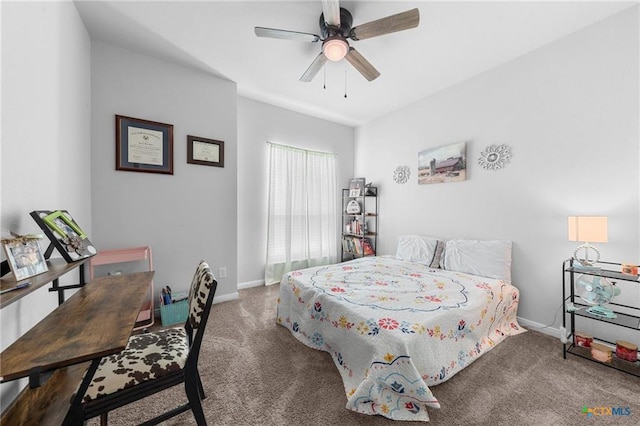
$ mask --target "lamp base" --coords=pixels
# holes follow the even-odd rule
[[[596,263],[600,261],[600,253],[598,249],[592,245],[587,242],[587,243],[578,246],[574,252],[574,259],[578,260],[582,265],[587,266],[592,266]],[[590,259],[589,254],[590,250],[596,253],[595,259]],[[584,258],[579,257],[578,253],[580,250],[584,250]]]

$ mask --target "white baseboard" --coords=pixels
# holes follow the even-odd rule
[[[262,286],[266,285],[264,280],[254,280],[256,281],[252,281],[241,283],[239,283],[237,287],[239,290],[244,289]]]
[[[214,296],[213,304],[221,303],[226,301],[235,300],[239,298],[239,293],[237,292],[233,292],[235,293],[227,294],[222,296],[216,297]]]
[[[522,326],[551,336],[560,339],[560,328],[545,327],[545,325],[521,317],[517,317],[518,322]]]

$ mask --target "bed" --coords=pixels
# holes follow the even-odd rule
[[[496,263],[494,253],[482,246],[456,251],[456,245],[434,239],[435,243],[428,250],[423,246],[405,256],[401,255],[401,239],[396,256],[366,257],[334,265],[320,266],[292,272],[285,275],[280,284],[276,323],[288,329],[297,340],[310,347],[330,354],[342,377],[349,410],[371,415],[381,415],[394,420],[429,421],[427,407],[440,408],[440,403],[428,387],[444,382],[509,336],[523,332],[516,319],[519,294],[517,288],[510,284],[511,243],[508,244],[508,266],[499,259]],[[441,242],[444,255],[435,257]],[[425,241],[425,237],[411,236]]]

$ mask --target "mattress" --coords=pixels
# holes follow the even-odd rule
[[[516,319],[519,294],[518,289],[506,281],[428,267],[422,264],[400,260],[390,256],[360,258],[347,262],[290,272],[284,276],[280,284],[276,323],[288,329],[296,339],[309,347],[329,353],[341,375],[347,399],[347,408],[356,412],[399,420],[428,421],[427,407],[440,408],[440,403],[429,387],[444,382],[509,336],[523,332]]]

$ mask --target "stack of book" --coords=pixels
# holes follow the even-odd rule
[[[342,241],[343,247],[343,251],[361,256],[366,256],[375,255],[375,252],[372,246],[370,241],[366,238],[361,238],[350,236],[345,236]]]

